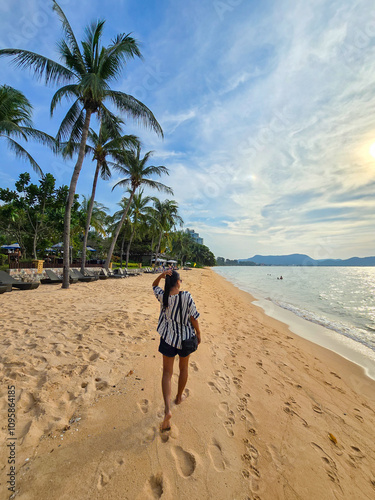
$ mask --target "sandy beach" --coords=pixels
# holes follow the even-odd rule
[[[76,284],[66,291],[57,286],[42,285],[35,291],[13,291],[0,296],[0,343],[1,410],[0,498],[9,498],[8,480],[9,432],[7,428],[8,386],[14,385],[16,392],[16,497],[23,500],[78,499],[200,499],[230,500],[370,499],[375,497],[375,381],[366,377],[362,369],[339,356],[291,333],[286,325],[268,317],[252,303],[252,296],[236,288],[210,269],[182,271],[183,288],[192,293],[200,315],[202,343],[191,357],[186,401],[174,408],[171,431],[161,434],[158,429],[163,413],[161,386],[161,356],[158,352],[159,337],[156,331],[159,307],[151,288],[154,275]],[[177,386],[177,360],[173,380],[173,394]]]

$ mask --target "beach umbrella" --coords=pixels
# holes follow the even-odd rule
[[[58,243],[54,245],[53,244],[51,248],[56,250],[57,249],[62,249],[63,247],[63,242],[60,242]],[[74,247],[70,246],[70,250],[71,249]]]
[[[19,249],[21,248],[19,244],[17,243],[13,243],[15,244],[7,245],[2,245],[1,248],[4,249],[12,250],[15,249]]]
[[[87,251],[96,252],[96,250],[89,246],[85,249],[89,250]]]
[[[169,260],[166,262],[173,264],[177,263],[177,261],[175,260]]]

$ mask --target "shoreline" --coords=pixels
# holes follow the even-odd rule
[[[44,286],[32,291],[3,295],[0,337],[2,348],[0,361],[2,416],[5,411],[6,385],[15,384],[17,404],[17,498],[24,500],[59,498],[146,500],[156,498],[171,500],[178,498],[230,500],[259,497],[263,499],[320,498],[335,500],[339,497],[363,500],[371,497],[375,489],[375,453],[372,444],[375,440],[375,384],[358,366],[330,351],[291,333],[286,325],[268,316],[253,301],[253,297],[210,269],[181,271],[184,288],[191,292],[201,316],[202,343],[190,359],[186,401],[172,408],[171,431],[161,434],[158,429],[163,413],[161,386],[162,363],[156,330],[159,306],[151,290],[153,274],[129,279],[76,284],[67,290]],[[3,445],[0,451],[1,491],[7,471],[5,427],[0,430]],[[172,397],[177,387],[177,361],[172,381]]]
[[[366,376],[375,381],[375,353],[366,346],[336,331],[297,315],[287,309],[285,309],[271,301],[261,297],[257,297],[250,292],[231,282],[229,278],[218,273],[212,268],[213,271],[229,283],[239,290],[250,295],[253,304],[262,309],[265,315],[278,321],[283,324],[293,333],[303,339],[313,343],[316,345],[329,350],[337,355],[361,368]]]

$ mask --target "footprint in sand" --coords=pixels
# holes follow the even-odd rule
[[[164,490],[164,484],[163,475],[164,474],[161,473],[154,475],[151,476],[146,484],[145,488],[145,492],[146,494],[149,498],[158,499],[162,497]]]
[[[262,360],[258,361],[257,360],[256,364],[258,367],[262,369],[265,374],[267,374],[267,371],[263,368],[263,364]]]
[[[357,464],[360,464],[361,460],[366,457],[365,456],[359,448],[354,446],[351,446],[351,450],[349,454],[348,454],[351,461],[351,465],[355,468],[357,468]]]
[[[234,413],[229,407],[228,403],[224,401],[224,402],[220,403],[219,408],[217,415],[224,420],[223,424],[229,436],[232,437],[234,436],[233,426],[235,425]]]
[[[224,401],[225,402],[220,403],[218,407],[219,409],[219,415],[217,416],[226,416],[230,414],[230,415],[234,415],[234,412],[229,409],[229,407],[228,403]]]
[[[191,361],[190,364],[190,365],[195,372],[199,371],[199,369],[197,363],[195,361]]]
[[[149,401],[146,399],[142,399],[138,404],[138,406],[140,409],[144,414],[148,413],[149,409]]]
[[[231,437],[235,436],[234,435],[233,427],[235,423],[235,419],[233,417],[229,417],[228,419],[224,421],[224,426],[226,430],[228,435]]]
[[[241,389],[242,386],[241,381],[238,377],[233,377],[233,382],[238,389]]]
[[[211,461],[214,467],[218,472],[222,472],[226,469],[227,465],[227,462],[223,455],[222,447],[221,446],[217,440],[213,439],[212,444],[209,446],[208,451]]]
[[[335,483],[342,493],[340,482],[337,472],[337,467],[335,462],[317,443],[311,442],[312,447],[320,454],[325,469],[328,476],[333,483]]]
[[[149,429],[148,429],[144,437],[141,442],[142,445],[146,445],[154,441],[155,437],[156,437],[157,431],[156,427],[155,426]]]
[[[98,480],[97,484],[97,488],[99,491],[108,484],[111,478],[116,471],[116,469],[124,464],[124,459],[120,458],[115,461],[114,466],[107,472],[103,471],[100,471]]]
[[[316,405],[315,404],[312,408],[314,412],[319,413],[317,414],[322,414],[323,412],[323,411],[320,406]]]
[[[306,420],[303,418],[289,406],[285,406],[283,410],[285,410],[283,411],[291,416],[292,416],[296,415],[302,422],[302,423],[305,427],[309,427],[309,426]]]
[[[221,393],[220,389],[217,386],[214,382],[210,381],[209,383],[208,381],[208,384],[211,390],[216,393]]]
[[[258,450],[252,445],[248,439],[243,439],[244,442],[247,449],[247,452],[241,457],[247,468],[242,471],[243,476],[250,481],[250,488],[253,493],[259,490],[259,485],[258,481],[261,475],[257,467],[258,462],[259,454]],[[252,498],[260,498],[255,496]]]
[[[108,386],[108,382],[106,381],[101,380],[100,378],[96,378],[95,381],[96,390],[103,390],[107,388]]]
[[[275,445],[271,444],[267,446],[267,450],[266,457],[267,461],[273,463],[277,471],[278,471],[282,468],[283,464],[283,459],[280,450]]]
[[[230,378],[225,374],[218,370],[217,369],[214,373],[216,381],[216,386],[218,387],[225,392],[225,393],[230,394],[231,391],[229,386],[230,384]]]
[[[180,446],[176,446],[172,449],[172,453],[175,459],[178,471],[181,475],[186,478],[191,476],[194,472],[196,468],[196,460],[193,454],[186,451]]]
[[[100,490],[109,483],[110,479],[110,477],[105,472],[101,472],[99,476],[98,482],[97,485],[97,489]]]

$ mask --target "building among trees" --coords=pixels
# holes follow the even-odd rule
[[[195,242],[201,245],[204,245],[203,238],[199,237],[199,234],[197,233],[192,229],[187,228],[186,231],[187,235],[188,233],[194,241]]]

